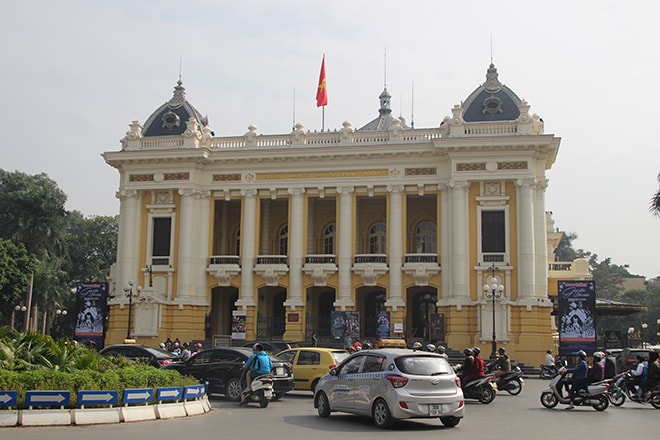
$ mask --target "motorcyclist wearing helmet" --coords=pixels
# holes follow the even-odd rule
[[[545,365],[549,367],[554,367],[555,365],[555,360],[552,354],[552,350],[548,349],[546,352],[545,361]]]
[[[415,350],[420,350],[422,349],[422,345],[421,342],[417,341],[413,343],[412,349]]]
[[[253,344],[253,353],[244,364],[243,368],[245,371],[245,378],[246,386],[242,392],[241,397],[240,405],[247,403],[247,396],[251,383],[252,379],[258,376],[271,373],[272,367],[272,362],[268,354],[264,350],[263,344],[258,343]]]
[[[583,386],[586,381],[587,376],[588,372],[588,365],[586,361],[586,353],[582,350],[580,350],[576,353],[578,357],[578,362],[576,367],[571,369],[567,369],[566,373],[573,373],[572,382],[569,395],[570,402],[566,409],[574,409],[574,403],[575,395],[579,389]]]
[[[436,353],[440,354],[442,356],[446,359],[448,359],[448,356],[447,356],[445,347],[441,345],[438,345],[436,349]]]
[[[475,361],[475,368],[478,373],[479,373],[477,377],[484,377],[485,375],[485,363],[484,359],[480,356],[480,348],[478,347],[473,347],[472,350]]]
[[[427,351],[433,353],[435,352],[436,348],[434,344],[427,344],[425,348],[426,350]]]
[[[602,362],[601,362],[604,355],[602,352],[593,352],[593,359],[592,366],[588,368],[587,380],[587,384],[602,381],[604,378],[604,366]]]
[[[489,365],[490,366],[492,373],[495,377],[498,377],[511,372],[511,365],[510,360],[503,347],[499,347],[498,352],[497,359]]]
[[[480,367],[477,358],[479,356],[475,356],[472,348],[467,348],[463,350],[465,357],[464,363],[460,369],[461,373],[461,382],[463,386],[471,381],[485,376],[483,364]]]

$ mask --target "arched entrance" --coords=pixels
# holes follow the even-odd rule
[[[311,341],[314,332],[320,340],[331,339],[331,312],[334,311],[334,303],[336,299],[335,290],[330,287],[325,287],[316,286],[307,289],[306,320],[305,335],[307,341]]]
[[[234,305],[238,298],[238,289],[231,286],[219,286],[212,289],[211,296],[211,309],[206,318],[205,327],[205,339],[212,339],[213,335],[231,335],[232,311],[236,309]]]
[[[386,301],[386,289],[375,286],[363,286],[357,290],[358,311],[360,309],[360,335],[361,339],[370,339],[375,342],[377,338],[377,317],[379,312],[386,311],[385,303]]]
[[[287,290],[278,286],[266,286],[258,290],[257,332],[257,339],[266,340],[277,340],[283,337],[285,330],[286,309],[284,303],[287,297]]]
[[[411,339],[427,341],[431,341],[431,323],[435,315],[437,315],[437,293],[436,289],[426,287],[420,288],[416,287],[409,290],[408,294],[407,321],[410,323],[408,327],[408,334]]]

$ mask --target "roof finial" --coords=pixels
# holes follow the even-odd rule
[[[182,55],[180,55],[179,75],[179,83],[182,83]]]
[[[411,100],[411,128],[415,129],[414,128],[414,81],[412,81]]]
[[[384,50],[384,88],[388,87],[387,86],[387,80],[386,75],[387,71],[386,56],[386,47]]]
[[[490,54],[491,52],[490,60],[491,66],[493,63],[493,42],[492,33],[491,31],[490,38]]]

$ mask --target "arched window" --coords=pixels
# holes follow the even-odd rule
[[[336,226],[333,222],[325,228],[323,234],[323,253],[328,255],[335,254],[335,244],[336,230]]]
[[[279,235],[279,255],[287,255],[288,253],[288,225],[284,225],[280,230]]]
[[[371,226],[369,233],[369,254],[386,254],[386,225],[382,222],[378,222]]]
[[[420,222],[415,231],[415,253],[437,253],[436,226],[430,222]]]

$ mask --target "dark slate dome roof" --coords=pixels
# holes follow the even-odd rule
[[[202,128],[208,125],[208,118],[201,115],[187,100],[185,94],[185,90],[180,79],[174,89],[173,97],[167,102],[160,107],[149,117],[145,123],[143,131],[143,136],[147,137],[152,136],[160,136],[179,135],[183,134],[187,127],[186,122],[191,118],[196,119]]]
[[[465,101],[462,105],[463,109],[463,121],[470,122],[511,121],[516,119],[520,116],[519,107],[521,99],[510,89],[499,81],[497,70],[491,62],[486,75],[486,82],[475,90]]]

